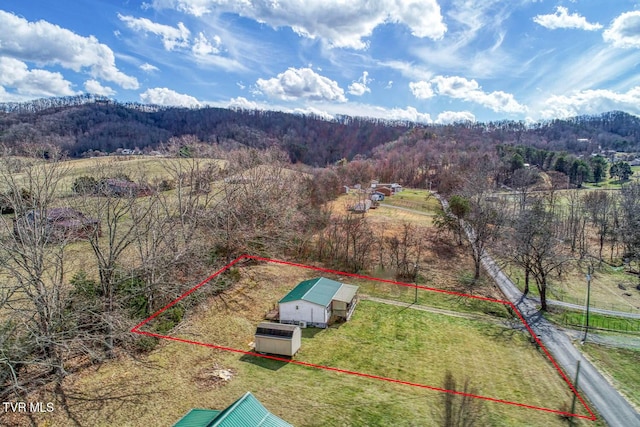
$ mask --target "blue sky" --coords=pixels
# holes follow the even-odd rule
[[[341,114],[442,123],[464,120],[537,120],[621,110],[640,115],[640,1],[612,0],[248,0],[75,0],[69,3],[46,0],[2,0],[0,10],[0,103],[91,92],[119,100],[167,105],[239,107],[305,112],[328,116]]]

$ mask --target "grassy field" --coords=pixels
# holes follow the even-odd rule
[[[637,283],[637,278],[625,273],[621,268],[612,267],[604,263],[597,267],[592,276],[590,303],[592,307],[625,312],[640,312],[640,291],[634,288]],[[576,261],[571,261],[567,266],[560,277],[556,275],[549,280],[548,298],[563,301],[580,305],[585,304],[587,287],[585,271]],[[505,271],[521,290],[524,289],[524,272],[514,267],[507,267]],[[531,278],[530,289],[531,295],[538,296],[538,292]]]
[[[386,197],[382,203],[400,207],[421,211],[430,214],[434,214],[441,209],[440,203],[438,202],[436,198],[431,196],[428,190],[416,189],[406,189],[401,192],[389,197]]]
[[[587,343],[581,347],[582,350],[595,365],[602,371],[611,378],[617,389],[627,397],[630,402],[635,405],[635,408],[640,412],[640,369],[638,369],[638,362],[640,359],[640,350],[636,350],[618,349],[600,346],[595,344]]]
[[[64,170],[64,176],[57,189],[60,196],[68,196],[72,194],[72,185],[76,178],[87,175],[96,177],[113,176],[120,173],[128,176],[134,181],[140,181],[151,182],[156,179],[166,178],[170,176],[170,170],[180,166],[186,169],[192,162],[202,167],[212,163],[223,169],[227,163],[223,160],[209,159],[166,158],[153,156],[110,156],[84,159],[76,159],[63,162],[58,165]],[[14,174],[18,183],[25,172]]]
[[[152,353],[137,359],[125,358],[67,377],[69,412],[83,425],[102,426],[113,425],[128,426],[169,425],[193,407],[223,408],[248,390],[252,391],[271,411],[297,426],[413,426],[436,425],[442,397],[440,392],[317,369],[177,342],[163,341]],[[571,394],[553,367],[522,333],[487,322],[451,317],[361,300],[351,321],[327,330],[305,329],[302,348],[295,359],[441,387],[445,369],[452,369],[459,384],[468,376],[479,394],[556,409],[570,404]],[[169,334],[191,340],[249,350],[256,324],[281,296],[298,281],[319,274],[310,270],[267,264],[240,269],[241,282],[221,297],[210,300],[189,314],[186,321]],[[486,401],[481,425],[542,426],[565,425],[557,415]],[[39,425],[68,425],[71,417],[59,406],[55,414],[38,416]],[[226,383],[211,374],[217,369],[225,369],[233,375]],[[577,426],[598,426],[602,423],[578,421]]]
[[[585,183],[582,185],[586,188],[601,189],[620,189],[623,183],[614,178],[612,178],[607,174],[606,179],[599,184]],[[640,166],[632,166],[633,175],[631,176],[630,181],[636,181],[640,179]]]

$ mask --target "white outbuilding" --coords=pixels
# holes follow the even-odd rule
[[[346,321],[350,319],[357,303],[358,286],[345,284],[322,277],[304,281],[300,283],[284,297],[279,302],[279,319],[281,323],[296,324],[304,327],[311,326],[326,328],[330,324],[336,321]]]

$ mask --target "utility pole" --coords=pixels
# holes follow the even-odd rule
[[[418,300],[418,287],[417,283],[415,283],[417,279],[418,264],[416,262],[414,265],[414,275],[413,273],[414,279],[415,291],[414,304],[417,304]]]
[[[571,413],[573,414],[575,413],[575,409],[577,394],[577,390],[579,377],[580,369],[580,359],[579,361],[578,359],[577,364],[576,374],[574,382],[574,392],[571,409]],[[570,425],[573,426],[575,417],[571,417],[570,420]]]
[[[581,344],[583,344],[586,340],[588,331],[589,323],[589,317],[590,295],[590,287],[592,271],[592,266],[588,266],[588,272],[586,276],[587,282],[587,291],[586,308],[585,331]]]

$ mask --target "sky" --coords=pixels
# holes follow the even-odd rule
[[[76,0],[69,2],[44,0],[0,0],[0,102],[22,102],[38,98],[93,93],[120,101],[194,107],[209,106],[311,113],[329,118],[340,114],[433,123],[509,120],[535,121],[620,110],[640,116],[640,1],[612,0],[251,0]]]

